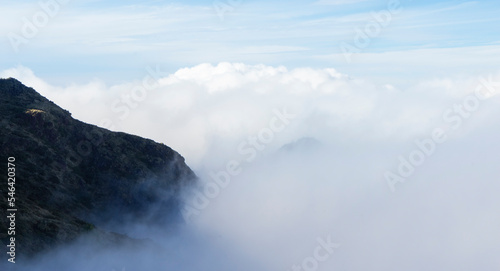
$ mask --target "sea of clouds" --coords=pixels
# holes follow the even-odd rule
[[[479,77],[452,76],[444,78],[430,78],[410,87],[401,88],[389,82],[381,85],[328,68],[324,69],[277,67],[236,63],[219,63],[183,68],[173,73],[166,73],[158,66],[145,67],[139,78],[111,86],[99,79],[80,85],[57,85],[48,83],[24,66],[0,72],[0,77],[14,77],[72,113],[75,118],[113,130],[131,133],[164,143],[179,152],[200,178],[199,186],[185,192],[184,214],[187,224],[176,240],[171,235],[157,242],[172,250],[181,245],[183,249],[167,255],[155,256],[149,250],[126,259],[107,251],[118,270],[295,270],[495,270],[500,268],[500,229],[498,166],[500,127],[500,73],[496,71]],[[68,258],[67,254],[54,252],[51,259]]]

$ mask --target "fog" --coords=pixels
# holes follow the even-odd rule
[[[203,64],[156,77],[146,68],[140,80],[109,86],[99,79],[84,85],[52,86],[26,68],[21,67],[1,72],[0,77],[15,77],[71,112],[75,118],[112,129],[132,133],[164,143],[181,153],[200,179],[199,185],[184,190],[184,205],[182,212],[187,224],[166,232],[136,225],[132,221],[125,231],[134,238],[149,238],[152,244],[139,248],[105,249],[93,252],[85,239],[67,247],[58,248],[28,264],[27,270],[373,270],[496,270],[500,268],[500,212],[498,155],[500,151],[499,72],[495,72],[478,77],[451,76],[446,78],[430,78],[412,87],[401,89],[390,82],[380,85],[330,69],[272,67],[234,63],[221,63],[217,65]],[[129,95],[129,103],[122,100]]]

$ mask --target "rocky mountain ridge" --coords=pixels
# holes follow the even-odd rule
[[[182,222],[180,193],[184,187],[194,183],[196,176],[186,164],[182,156],[164,144],[125,133],[111,131],[73,119],[71,114],[14,78],[0,79],[0,152],[2,179],[7,179],[7,164],[9,156],[15,158],[15,186],[16,228],[15,232],[17,252],[30,256],[71,241],[86,233],[98,230],[101,240],[107,240],[111,243],[129,238],[124,235],[113,233],[114,226],[131,221],[168,228]],[[8,230],[9,220],[5,214],[0,219],[0,240],[7,245],[9,240]],[[7,210],[8,187],[5,181],[0,190],[1,209]]]

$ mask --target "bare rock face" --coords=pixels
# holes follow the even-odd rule
[[[15,157],[16,177],[15,183],[16,213],[16,236],[18,252],[31,255],[74,240],[83,234],[97,229],[100,233],[100,239],[108,238],[111,243],[122,238],[111,232],[114,226],[131,220],[149,225],[157,225],[166,228],[182,223],[180,195],[182,188],[194,182],[196,176],[186,164],[183,157],[166,145],[125,133],[114,132],[73,119],[70,113],[42,96],[33,89],[25,86],[16,79],[0,79],[0,160],[2,176],[7,174],[7,157]],[[3,214],[0,218],[0,240],[6,245],[9,238],[7,234],[9,221]],[[8,185],[0,185],[0,198],[2,209],[7,210]]]

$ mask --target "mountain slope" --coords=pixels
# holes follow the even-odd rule
[[[114,230],[115,226],[132,220],[136,222],[152,225],[172,226],[181,222],[179,193],[183,187],[193,182],[196,176],[185,163],[183,157],[167,146],[129,134],[114,132],[81,122],[72,118],[70,113],[14,79],[0,79],[0,160],[2,176],[7,176],[7,157],[15,157],[16,176],[15,193],[17,212],[16,229],[17,250],[21,253],[31,255],[55,246],[75,239],[83,233],[88,232],[96,227]],[[0,218],[0,240],[7,244],[7,218],[3,214]],[[8,186],[4,183],[0,188],[0,198],[2,209],[6,210]]]

